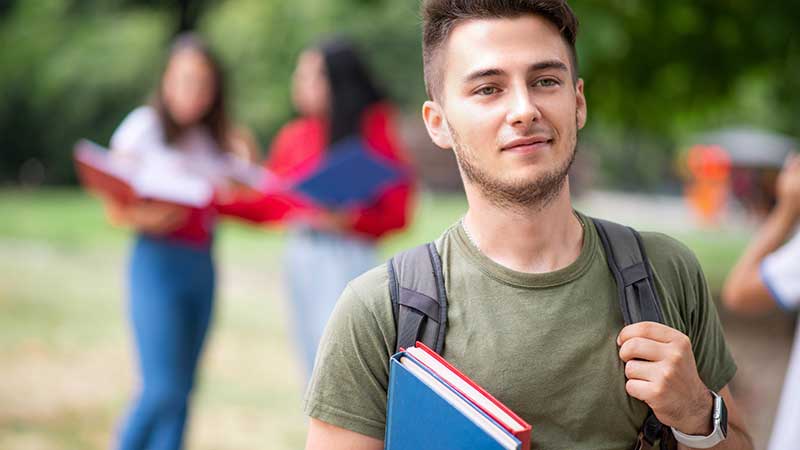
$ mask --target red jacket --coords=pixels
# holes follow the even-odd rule
[[[289,123],[282,128],[274,140],[265,167],[280,179],[289,182],[295,181],[314,171],[323,161],[327,142],[327,123],[321,119],[311,118],[300,118]],[[412,177],[409,176],[385,188],[372,205],[349,212],[353,218],[350,231],[364,236],[378,238],[393,230],[402,228],[408,223],[413,193]],[[258,199],[240,200],[228,205],[220,205],[219,211],[224,214],[238,216],[250,221],[263,222],[286,221],[304,214],[308,217],[312,217],[317,208],[296,194],[267,194]],[[362,135],[367,144],[367,149],[394,163],[410,174],[411,170],[408,159],[398,144],[392,119],[392,108],[385,104],[376,104],[365,112],[362,124]]]

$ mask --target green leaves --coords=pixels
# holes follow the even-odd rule
[[[644,141],[657,144],[642,146],[641,167],[659,166],[670,159],[677,142],[696,132],[724,125],[753,124],[800,136],[800,35],[794,32],[800,16],[794,0],[735,0],[719,1],[573,0],[571,4],[581,20],[578,47],[581,76],[585,79],[590,115],[584,141],[598,149],[597,158],[612,181],[632,171],[614,161],[627,161],[618,150]],[[31,157],[41,160],[47,168],[47,182],[73,181],[69,152],[72,141],[82,136],[105,142],[126,113],[146,100],[158,78],[169,38],[180,24],[179,3],[160,0],[44,0],[35,2],[16,1],[0,20],[0,159],[0,180],[15,180],[20,165]],[[299,51],[332,32],[349,35],[358,42],[385,88],[405,111],[416,116],[424,98],[418,2],[389,0],[227,0],[194,2],[190,12],[228,68],[231,109],[237,120],[253,128],[265,146],[281,124],[292,116],[289,82]],[[657,183],[657,170],[643,168],[634,184],[645,178]]]

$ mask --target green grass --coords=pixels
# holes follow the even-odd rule
[[[743,251],[751,236],[741,231],[717,231],[704,230],[672,233],[673,236],[681,241],[694,251],[702,266],[712,292],[719,293],[726,276]]]
[[[110,447],[118,418],[123,414],[136,382],[123,293],[129,233],[106,225],[99,203],[76,189],[50,190],[0,190],[0,275],[0,449],[100,449]],[[280,278],[282,231],[258,229],[228,222],[220,228],[217,245],[221,281],[213,331],[203,361],[190,431],[190,449],[268,448],[277,450],[301,448],[304,439],[305,421],[301,411],[301,377],[286,328],[286,307]],[[385,257],[403,248],[435,238],[467,209],[463,195],[422,195],[412,228],[383,242],[381,251]],[[689,231],[676,236],[696,251],[715,290],[745,243],[745,237],[738,233]]]
[[[3,375],[0,385],[0,449],[99,449],[111,447],[115,428],[135,387],[134,366],[123,295],[129,232],[107,226],[99,202],[75,189],[53,190],[0,190],[0,275],[0,369]],[[306,423],[301,410],[302,378],[289,341],[280,273],[281,230],[263,230],[235,223],[225,223],[218,232],[217,250],[221,283],[213,330],[204,357],[189,435],[190,449],[240,449],[247,448],[294,449],[302,447]],[[422,197],[416,223],[407,233],[388,239],[382,249],[385,255],[417,242],[434,239],[442,230],[458,219],[466,207],[463,197]]]

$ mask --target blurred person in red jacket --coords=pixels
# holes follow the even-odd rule
[[[300,116],[282,127],[273,141],[265,167],[283,184],[294,184],[319,168],[343,140],[359,137],[367,152],[407,174],[382,187],[377,195],[364,206],[339,209],[327,209],[300,195],[270,193],[258,199],[239,199],[222,208],[222,212],[257,222],[285,222],[290,229],[284,262],[294,333],[307,375],[311,372],[322,332],[339,296],[348,282],[377,264],[376,245],[379,239],[406,226],[410,218],[413,188],[409,161],[396,134],[394,110],[378,87],[352,44],[345,39],[334,38],[303,51],[299,57],[292,81],[292,100]]]
[[[293,78],[292,95],[294,103],[301,117],[285,125],[276,138],[266,166],[279,176],[289,176],[319,162],[332,145],[353,135],[360,135],[367,145],[367,150],[408,169],[408,162],[395,133],[392,109],[367,72],[366,68],[351,44],[344,40],[334,39],[305,51],[300,55]],[[377,264],[376,241],[388,233],[403,228],[409,220],[412,187],[408,179],[404,179],[389,187],[371,204],[358,209],[325,211],[314,220],[294,224],[287,245],[285,260],[286,279],[289,289],[296,339],[299,344],[307,373],[313,368],[316,351],[325,325],[337,299],[348,282]]]

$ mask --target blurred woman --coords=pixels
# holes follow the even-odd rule
[[[300,117],[285,125],[274,140],[266,167],[279,178],[292,179],[321,163],[341,140],[359,136],[367,151],[409,174],[411,169],[395,133],[393,110],[373,81],[352,45],[345,40],[335,39],[304,51],[300,56],[293,76],[292,98]],[[292,223],[285,256],[286,281],[288,285],[294,332],[306,371],[310,375],[321,334],[338,297],[350,280],[377,264],[376,243],[389,232],[403,228],[408,222],[412,189],[410,177],[406,176],[387,186],[367,205],[357,208],[338,210],[324,210],[312,219]]]
[[[113,222],[131,227],[136,233],[130,262],[128,284],[129,308],[141,377],[141,389],[120,432],[118,446],[121,450],[156,449],[181,449],[195,372],[212,315],[215,279],[212,245],[216,212],[213,204],[203,208],[189,208],[144,201],[125,206],[106,200],[107,211]],[[232,152],[248,153],[240,133],[232,132],[226,116],[223,72],[206,46],[194,35],[181,35],[174,42],[152,104],[138,108],[128,115],[112,136],[110,148],[116,155],[127,155],[133,160],[159,160],[175,162],[195,175],[211,181],[218,188],[224,188],[226,162]]]

